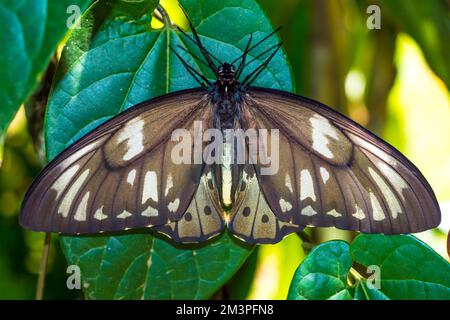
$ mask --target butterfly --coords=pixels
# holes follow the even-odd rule
[[[20,220],[22,226],[33,230],[69,234],[90,234],[121,231],[136,228],[148,228],[166,235],[177,242],[202,242],[228,229],[231,234],[248,243],[276,243],[291,233],[300,231],[307,226],[330,227],[372,233],[396,234],[418,232],[437,226],[440,221],[440,209],[431,187],[417,168],[396,149],[347,117],[316,101],[278,90],[251,86],[281,47],[279,43],[269,50],[267,59],[241,80],[249,52],[275,33],[278,29],[254,45],[250,37],[243,54],[230,63],[223,63],[205,49],[191,22],[192,36],[180,31],[196,44],[204,61],[217,78],[212,82],[187,63],[177,54],[189,73],[199,82],[200,87],[167,94],[134,106],[101,125],[71,145],[46,166],[28,190],[22,205]],[[189,138],[179,147],[184,133]],[[242,152],[241,162],[235,161]],[[240,137],[229,132],[241,132]]]

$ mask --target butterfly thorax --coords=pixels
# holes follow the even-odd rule
[[[215,117],[214,121],[216,128],[221,130],[230,129],[234,127],[235,120],[237,120],[239,116],[239,106],[241,102],[242,91],[242,87],[236,78],[234,66],[226,63],[217,68],[218,78],[216,82],[212,84],[210,91],[211,93],[211,98],[215,108]]]

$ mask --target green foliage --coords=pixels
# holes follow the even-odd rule
[[[450,264],[428,246],[413,236],[409,235],[405,236],[360,235],[351,243],[351,251],[353,260],[364,266],[376,265],[380,267],[381,271],[381,291],[387,296],[392,299],[450,299]]]
[[[322,101],[345,113],[350,102],[345,96],[345,77],[352,68],[360,71],[367,81],[364,96],[356,104],[365,104],[370,115],[369,128],[383,133],[387,117],[386,102],[395,78],[393,59],[399,32],[406,32],[418,43],[432,69],[448,86],[450,79],[448,34],[450,21],[442,1],[419,1],[413,4],[405,0],[366,1],[262,0],[182,0],[207,49],[223,61],[232,61],[242,53],[251,32],[255,43],[274,29],[257,3],[261,4],[275,26],[284,26],[281,34],[297,80],[296,91]],[[152,13],[159,0],[99,0],[82,15],[80,28],[72,30],[59,61],[46,114],[45,133],[47,158],[51,159],[73,142],[94,128],[132,105],[169,92],[198,86],[168,46],[174,47],[186,61],[209,78],[214,78],[207,68],[177,47],[181,47],[200,57],[198,48],[170,25],[156,30],[151,28]],[[61,237],[61,245],[68,263],[80,265],[85,296],[90,299],[172,299],[209,298],[224,285],[229,298],[246,298],[259,265],[257,252],[226,234],[200,245],[179,245],[140,229],[113,236]],[[343,299],[370,300],[399,299],[450,299],[450,265],[429,247],[412,236],[359,235],[351,244],[341,241],[331,241],[318,245],[297,268],[289,290],[288,299]],[[19,107],[37,87],[57,47],[69,31],[66,26],[68,5],[79,5],[83,12],[92,0],[0,0],[0,43],[5,44],[0,52],[0,164],[2,156],[1,147],[5,131]],[[38,169],[38,164],[22,164],[32,156],[30,141],[23,155],[5,160],[0,175],[0,268],[1,298],[31,298],[40,247],[40,234],[20,231],[14,213],[25,188]],[[254,85],[294,91],[293,78],[285,53],[280,52]],[[64,265],[60,254],[47,281],[47,298],[74,297],[76,292],[66,290]],[[382,30],[368,30],[365,26],[366,8],[370,3],[381,6]],[[365,269],[369,266],[380,266],[380,289],[372,288]],[[250,54],[250,60],[279,41],[275,36]],[[281,266],[279,282],[290,280],[289,266]],[[296,266],[297,255],[281,258],[285,265]],[[257,59],[245,73],[258,66],[266,55]]]
[[[0,4],[0,43],[5,44],[0,51],[0,94],[0,150],[3,143],[4,135],[9,124],[19,108],[36,86],[40,77],[45,70],[58,44],[68,30],[66,22],[70,15],[66,11],[69,5],[76,5],[83,9],[89,4],[90,0],[66,0],[54,1],[50,4],[47,0],[26,0],[22,1],[2,0]]]
[[[177,245],[164,239],[154,237],[148,233],[124,235],[112,237],[99,236],[95,237],[63,237],[65,255],[70,263],[80,266],[82,272],[84,291],[87,297],[91,299],[204,299],[209,297],[224,283],[228,281],[233,274],[241,265],[250,252],[251,248],[238,244],[226,234],[222,235],[219,239],[199,245]]]
[[[121,1],[97,2],[81,18],[81,28],[72,33],[64,49],[53,85],[46,116],[46,145],[47,155],[50,160],[75,140],[116,114],[137,103],[169,92],[198,86],[169,47],[174,47],[191,64],[208,76],[208,71],[177,47],[178,45],[199,56],[199,50],[174,28],[168,26],[154,31],[150,26],[152,10],[137,10],[136,3],[131,7]],[[147,233],[117,236],[79,237],[62,237],[62,247],[69,263],[79,265],[85,282],[85,292],[89,298],[208,298],[235,273],[250,253],[251,248],[231,240],[227,234],[203,246],[176,246],[172,243]],[[210,1],[199,3],[195,1],[182,1],[208,50],[223,61],[230,61],[242,54],[250,33],[254,32],[254,42],[262,38],[273,29],[255,1]],[[283,89],[287,91],[292,91],[292,78],[285,56],[279,52],[262,76],[256,81],[256,85]],[[276,43],[276,39],[272,39],[251,54],[254,57]],[[260,64],[266,56],[262,56],[250,66],[250,70]],[[144,1],[142,5],[152,4],[154,9],[157,3]]]
[[[401,30],[411,35],[421,47],[428,62],[433,69],[445,82],[448,88],[450,82],[450,61],[449,57],[450,47],[450,42],[446,40],[450,32],[450,22],[448,14],[448,8],[444,1],[417,1],[413,4],[407,0],[398,0],[394,1],[381,1],[382,6],[386,8],[399,26]]]
[[[295,274],[288,295],[288,299],[351,299],[347,282],[347,276],[352,264],[349,247],[347,243],[343,241],[330,241],[318,245],[306,258],[300,265]]]
[[[450,299],[450,264],[425,244],[411,235],[389,236],[360,234],[351,244],[341,241],[331,241],[318,245],[307,257],[297,270],[292,282],[288,299],[347,299],[370,300],[399,299]],[[356,276],[356,283],[350,285],[348,279],[352,264],[362,267],[374,266],[380,270],[379,278],[375,274],[376,270],[368,270],[369,276],[374,276],[369,282],[360,276]],[[378,280],[377,290],[374,284]],[[353,269],[354,274],[358,272]]]

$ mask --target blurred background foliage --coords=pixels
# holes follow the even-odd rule
[[[446,239],[450,224],[450,108],[448,91],[450,79],[450,34],[449,1],[439,0],[420,1],[394,0],[258,0],[275,27],[283,26],[280,34],[294,74],[297,93],[323,102],[339,110],[373,131],[395,146],[414,162],[431,184],[441,205],[443,220],[440,228],[416,235],[448,260]],[[17,221],[18,210],[25,191],[44,163],[41,139],[42,118],[55,61],[52,61],[35,93],[19,111],[7,131],[0,173],[0,299],[30,299],[34,297],[35,284],[44,235],[21,230]],[[285,299],[295,270],[305,256],[301,246],[301,240],[294,234],[278,244],[258,247],[218,297],[265,299]],[[59,241],[53,236],[45,298],[81,298],[80,291],[69,291],[66,287],[66,262],[58,246]],[[319,241],[338,238],[349,239],[353,234],[331,229],[314,229],[311,235]],[[366,23],[371,14],[366,11],[371,4],[380,7],[381,29],[369,29]],[[161,1],[176,22],[185,23],[175,8],[175,1]]]

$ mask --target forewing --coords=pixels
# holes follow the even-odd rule
[[[275,174],[263,175],[260,171],[263,166],[257,165],[258,179],[264,195],[270,207],[278,219],[298,225],[319,226],[334,226],[342,229],[357,230],[368,233],[378,233],[393,234],[418,232],[438,226],[440,219],[440,210],[432,189],[417,168],[393,147],[388,144],[348,118],[317,102],[275,90],[252,88],[246,96],[242,108],[243,128],[269,129],[269,142],[271,129],[279,129],[279,149],[273,152],[279,152],[279,166]]]
[[[212,126],[212,109],[206,94],[201,88],[164,96],[154,99],[129,109],[99,127],[66,149],[46,167],[32,185],[26,195],[22,207],[20,218],[22,226],[37,231],[69,233],[67,234],[106,232],[165,224],[180,219],[191,201],[201,176],[203,167],[201,163],[196,165],[192,158],[183,163],[174,162],[173,153],[180,141],[171,138],[175,129],[189,129],[189,137],[194,135],[194,120],[203,121],[203,129]],[[193,143],[187,148],[193,150]]]
[[[223,209],[221,208],[218,191],[212,173],[212,167],[207,165],[203,171],[203,174],[195,194],[185,213],[181,219],[175,222],[172,222],[165,225],[153,227],[152,229],[165,234],[176,242],[191,243],[201,242],[211,238],[221,232],[224,228]]]

